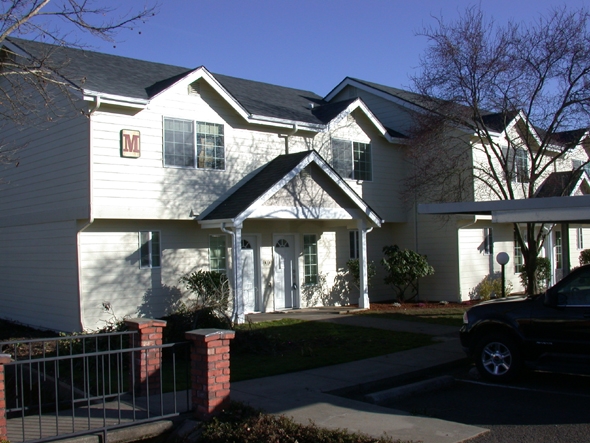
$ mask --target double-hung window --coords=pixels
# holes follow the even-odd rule
[[[226,247],[226,237],[223,235],[211,235],[209,241],[209,265],[210,271],[218,272],[224,274],[227,272]]]
[[[196,122],[189,120],[164,118],[164,165],[170,167],[180,167],[204,169],[214,169],[221,170],[225,169],[224,126],[220,124],[201,122]]]
[[[349,230],[349,252],[350,250],[349,257],[351,259],[359,259],[359,229]]]
[[[370,144],[337,139],[332,139],[332,167],[343,177],[358,180],[372,180],[372,169],[371,148]]]
[[[514,163],[515,168],[514,175],[515,181],[519,183],[528,183],[530,179],[529,174],[528,158],[526,150],[521,148],[517,148],[515,152]]]
[[[304,249],[303,253],[304,257],[304,281],[306,285],[318,284],[318,262],[317,239],[315,233],[310,235],[304,235]]]
[[[484,228],[483,231],[483,254],[486,255],[493,255],[493,239],[492,228]]]
[[[161,265],[161,254],[160,233],[157,231],[142,231],[139,233],[140,255],[140,268],[159,268]]]
[[[519,274],[524,271],[524,261],[521,247],[518,241],[517,234],[515,231],[514,236],[514,272]],[[526,237],[526,232],[522,234]]]
[[[584,248],[584,229],[580,227],[578,228],[577,229],[577,249],[579,250],[583,250]]]

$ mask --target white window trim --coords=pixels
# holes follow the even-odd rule
[[[304,266],[303,271],[303,280],[305,286],[310,286],[317,285],[319,282],[320,269],[319,268],[319,254],[318,235],[315,233],[304,233],[302,239],[303,237],[303,262]],[[310,256],[306,252],[305,248],[306,244],[305,239],[306,236],[314,236],[315,253],[316,263],[315,262],[316,272],[314,275],[316,281],[312,283],[306,283],[307,271],[308,266],[306,262],[307,257]]]
[[[493,228],[483,228],[483,255],[490,256],[488,255],[493,255]]]
[[[332,158],[331,164],[334,168],[334,152],[333,141],[344,142],[349,144],[350,154],[350,172],[353,177],[342,176],[342,178],[359,182],[365,181],[369,182],[373,181],[373,161],[372,144],[369,142],[365,142],[334,137],[331,140],[330,146]],[[361,144],[367,146],[370,158],[368,165],[369,171],[363,171],[364,175],[368,175],[371,177],[363,179],[361,178],[357,178],[354,176],[360,173],[360,172],[354,168],[355,163],[354,156],[354,144],[356,143]],[[336,172],[340,173],[337,169]]]
[[[140,231],[138,236],[139,242],[139,264],[141,269],[161,268],[162,264],[162,243],[161,245],[162,239],[161,232],[157,230],[151,231]],[[147,255],[149,263],[146,265],[143,264],[143,250],[144,244],[147,245],[148,250]],[[157,254],[155,254],[153,242],[153,237],[154,233],[158,233],[158,249]],[[147,242],[143,243],[142,238],[143,234],[147,234],[148,237]],[[155,265],[153,263],[155,255],[159,258],[159,264]]]
[[[358,260],[360,256],[359,247],[360,249],[359,229],[352,229],[348,231],[349,235],[348,234],[349,248],[349,259],[354,260]]]
[[[210,171],[225,171],[227,164],[225,126],[223,123],[207,122],[205,121],[163,116],[162,125],[162,163],[164,168],[185,169],[205,170]],[[166,141],[165,139],[166,129],[165,125],[167,120],[173,120],[191,122],[193,131],[193,166],[170,165],[166,164],[166,156],[165,147]],[[198,167],[198,136],[197,125],[200,124],[208,124],[221,126],[223,129],[223,144],[224,154],[223,158],[224,168],[218,168]]]
[[[227,275],[228,268],[227,270],[228,262],[228,247],[227,236],[224,234],[220,234],[218,235],[210,235],[209,237],[208,250],[207,248],[208,254],[208,266],[210,271],[215,272],[219,272]],[[211,257],[211,250],[212,252],[211,242],[212,238],[224,238],[224,245],[223,252],[224,254],[225,268],[221,270],[221,268],[216,269],[212,269],[211,262],[212,264]]]

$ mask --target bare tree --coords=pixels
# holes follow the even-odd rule
[[[0,0],[0,94],[0,123],[10,125],[21,125],[27,123],[27,118],[41,110],[45,113],[52,108],[55,92],[59,91],[68,94],[81,86],[67,80],[62,71],[68,64],[68,60],[54,56],[53,51],[29,57],[11,49],[10,45],[6,45],[11,37],[21,37],[53,44],[55,48],[66,46],[81,48],[85,47],[80,41],[80,34],[88,34],[107,41],[113,41],[118,31],[131,28],[155,14],[157,5],[147,6],[138,11],[128,10],[120,13],[121,7],[104,6],[104,2],[89,0]],[[23,146],[9,146],[0,141],[0,164],[9,164],[17,161],[15,152]]]
[[[430,43],[421,60],[421,72],[413,79],[421,111],[417,112],[413,147],[409,155],[416,168],[407,183],[407,188],[415,197],[432,202],[531,198],[551,172],[558,170],[569,160],[579,142],[579,137],[566,137],[573,130],[589,127],[588,112],[590,108],[590,12],[585,9],[569,10],[565,7],[551,10],[529,24],[511,22],[501,26],[486,18],[477,6],[466,10],[455,22],[449,23],[439,17],[436,26],[425,28],[421,33]],[[527,293],[536,293],[535,264],[549,227],[527,222],[526,231],[519,225],[515,225],[516,238],[522,250],[527,279]]]

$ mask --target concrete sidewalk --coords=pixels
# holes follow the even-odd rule
[[[457,327],[382,319],[366,316],[344,315],[335,308],[322,308],[281,313],[257,314],[248,317],[253,322],[282,318],[295,318],[393,330],[424,333],[436,337],[438,343],[428,346],[364,360],[282,375],[232,383],[231,392],[232,400],[241,401],[274,414],[281,414],[292,417],[298,422],[306,425],[311,420],[320,427],[346,429],[378,437],[386,434],[397,439],[428,443],[452,443],[466,440],[487,431],[483,428],[426,417],[413,416],[407,413],[333,395],[328,392],[361,385],[375,383],[381,380],[458,361],[466,358],[459,344]]]

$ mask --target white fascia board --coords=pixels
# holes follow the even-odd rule
[[[352,113],[354,110],[359,109],[363,112],[381,134],[385,138],[390,142],[401,140],[405,140],[392,137],[388,134],[386,129],[379,120],[359,97],[355,101],[348,105],[348,107],[335,117],[331,120],[329,124],[325,126],[324,132],[328,132],[332,130],[334,124],[336,124]]]
[[[581,208],[562,208],[536,209],[513,211],[495,211],[492,215],[492,223],[523,223],[527,222],[546,223],[575,222],[590,222],[590,207],[585,207]]]
[[[250,114],[247,120],[251,123],[262,124],[268,126],[272,126],[279,127],[285,129],[292,129],[296,125],[299,129],[312,131],[314,132],[318,132],[322,131],[326,126],[322,124],[316,124],[305,122],[298,121],[294,120],[282,119],[272,117]]]
[[[192,83],[202,78],[244,119],[248,121],[249,114],[233,96],[223,87],[205,67],[201,66],[188,73],[176,82],[158,93],[152,99],[160,96],[166,93],[169,89],[178,85],[184,85],[187,87]]]
[[[571,192],[570,196],[575,196],[574,194],[576,190],[580,189],[583,183],[585,183],[589,188],[590,186],[590,179],[585,170],[582,170],[582,173],[579,179],[575,185],[572,189],[572,194]]]
[[[545,222],[582,221],[590,221],[590,195],[586,196],[579,196],[536,198],[513,200],[508,200],[473,202],[442,203],[436,204],[418,204],[418,214],[491,214],[493,223]]]
[[[303,170],[306,166],[311,164],[313,151],[309,153],[311,154],[307,156],[292,170],[265,192],[234,220],[241,224],[255,211],[260,207],[271,197],[282,188]]]
[[[224,225],[229,228],[233,228],[236,223],[231,219],[224,219],[220,220],[199,220],[198,222],[203,229],[210,229],[219,228],[223,225]]]
[[[310,154],[303,159],[297,166],[263,194],[247,209],[232,221],[237,224],[243,224],[244,221],[249,218],[271,197],[288,183],[313,161],[326,173],[357,206],[362,212],[375,226],[380,227],[383,222],[374,211],[371,210],[368,206],[332,168],[314,151],[310,151]]]
[[[361,89],[374,95],[415,111],[422,112],[426,112],[426,109],[388,93],[352,79],[350,78],[346,78],[323,99],[329,102],[332,99],[347,86],[353,86],[359,89]]]
[[[102,104],[108,104],[125,107],[137,109],[145,109],[149,103],[149,100],[128,97],[110,94],[106,94],[95,91],[87,90],[83,90],[83,97],[84,101],[96,102],[95,101],[98,96]]]
[[[506,127],[503,132],[504,136],[508,139],[508,131],[512,129],[521,119],[528,128],[535,140],[540,147],[541,143],[541,140],[536,130],[530,123],[522,111],[521,109],[518,114],[514,118]]]

